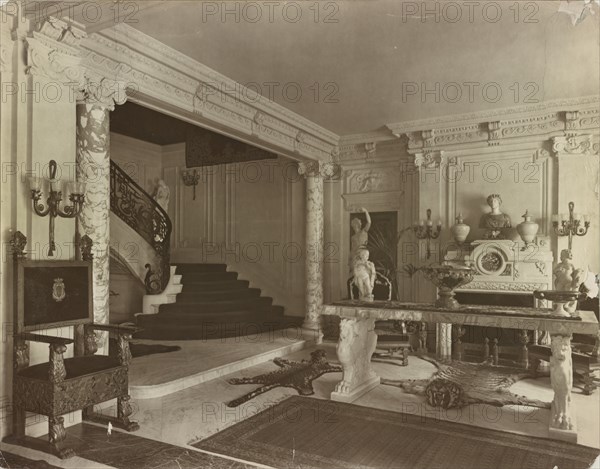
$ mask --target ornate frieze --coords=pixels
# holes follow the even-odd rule
[[[357,193],[380,192],[400,190],[401,172],[399,167],[384,167],[377,169],[349,170],[345,172],[345,193]]]

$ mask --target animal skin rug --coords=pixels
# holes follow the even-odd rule
[[[448,383],[453,388],[457,388],[452,384],[457,384],[461,392],[454,393],[452,397],[448,397],[443,407],[463,407],[471,404],[482,403],[496,406],[513,405],[523,405],[544,408],[550,408],[550,403],[517,395],[508,390],[516,381],[533,376],[527,371],[517,367],[494,366],[487,362],[477,364],[460,361],[444,360],[437,360],[424,356],[419,357],[433,364],[439,369],[431,378],[418,380],[401,380],[381,379],[381,384],[398,387],[409,393],[428,397],[426,393],[429,385],[437,386],[441,383]]]
[[[227,403],[227,407],[236,407],[259,395],[277,387],[287,387],[295,389],[301,396],[314,395],[314,390],[311,382],[324,374],[330,372],[341,372],[342,368],[338,365],[333,365],[326,361],[326,351],[319,349],[312,352],[310,360],[303,360],[299,362],[291,361],[276,357],[273,361],[280,369],[253,377],[239,378],[232,378],[228,380],[228,384],[261,384],[261,387]]]

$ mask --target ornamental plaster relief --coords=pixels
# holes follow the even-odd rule
[[[358,193],[379,192],[400,190],[400,184],[402,176],[401,171],[399,167],[386,167],[382,168],[374,169],[350,170],[345,172],[345,193]]]

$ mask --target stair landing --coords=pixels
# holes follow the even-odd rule
[[[291,328],[286,330],[279,330],[261,334],[212,340],[184,341],[173,341],[133,340],[137,343],[172,345],[180,346],[181,350],[172,352],[155,354],[133,358],[129,368],[129,387],[132,398],[143,399],[161,397],[220,377],[303,349],[305,344],[299,328]]]

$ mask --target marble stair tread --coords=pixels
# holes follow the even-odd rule
[[[298,330],[302,323],[302,318],[278,315],[265,315],[261,318],[256,320],[228,322],[215,322],[209,321],[197,324],[164,324],[160,323],[144,325],[143,330],[135,334],[134,339],[149,339],[166,341],[189,340],[205,340],[241,337],[245,335],[255,335],[261,333],[267,334],[279,330],[291,328]]]
[[[162,345],[178,345],[182,349],[166,354],[159,354],[134,358],[130,364],[129,379],[130,391],[134,399],[156,397],[167,394],[238,371],[257,364],[266,362],[278,356],[282,356],[302,349],[305,343],[295,329],[280,331],[274,334],[270,331],[264,333],[223,339],[186,341],[160,340]],[[140,341],[144,343],[157,343],[154,341]]]
[[[252,310],[243,310],[223,312],[196,314],[190,314],[175,312],[160,312],[155,315],[147,315],[139,317],[139,324],[143,326],[150,324],[179,324],[183,323],[190,324],[199,324],[203,322],[227,322],[263,320],[268,317],[282,317],[285,309],[281,306],[274,305],[269,307]]]
[[[177,303],[211,301],[218,300],[250,298],[260,297],[261,293],[261,290],[257,288],[242,288],[235,290],[231,289],[219,290],[217,289],[209,291],[189,291],[180,293],[177,297]]]
[[[183,274],[182,283],[186,284],[192,282],[215,282],[229,280],[236,280],[239,274],[236,272],[216,271],[218,272],[187,272]]]
[[[179,274],[192,273],[196,272],[200,273],[205,272],[225,272],[227,268],[227,264],[205,263],[178,263],[174,264],[176,268],[176,272]]]
[[[250,282],[246,280],[235,280],[213,281],[195,281],[188,280],[183,286],[182,292],[186,293],[189,292],[212,291],[237,290],[248,288]]]
[[[179,302],[160,305],[159,312],[184,312],[192,314],[203,314],[209,312],[222,312],[240,310],[248,310],[271,306],[274,299],[268,297],[260,297],[256,298],[247,298],[211,301]]]

